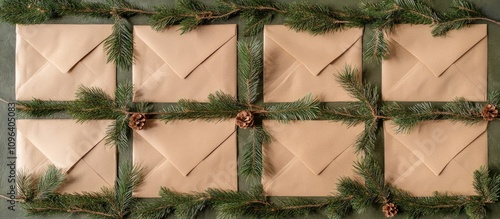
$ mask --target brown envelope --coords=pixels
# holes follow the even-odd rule
[[[153,30],[148,26],[134,26],[135,60],[133,67],[133,82],[136,88],[136,92],[134,96],[134,101],[166,102],[175,102],[183,98],[201,101],[205,101],[208,95],[217,91],[221,91],[228,94],[236,95],[236,44],[237,40],[236,31],[236,25],[213,25],[201,26],[191,32],[181,35],[177,26],[158,32]]]
[[[350,177],[359,178],[353,171],[353,162],[359,159],[354,153],[355,149],[354,145],[356,140],[357,135],[361,133],[363,129],[363,125],[357,125],[349,128],[341,123],[336,123],[329,121],[300,121],[286,124],[270,120],[264,120],[263,125],[272,137],[272,142],[264,146],[263,150],[264,158],[264,170],[262,183],[267,194],[273,196],[325,196],[332,195],[336,190],[336,186],[337,180],[341,177]]]
[[[363,29],[351,28],[342,31],[313,36],[306,32],[295,32],[282,25],[266,25],[264,29],[264,102],[291,102],[303,97],[308,94],[312,94],[319,97],[321,101],[329,102],[340,101],[353,101],[354,99],[348,95],[346,91],[342,88],[336,80],[335,75],[347,65],[360,69],[362,65],[362,39]]]
[[[107,62],[106,54],[103,48],[103,42],[111,33],[112,25],[88,25],[44,24],[42,25],[17,25],[16,66],[16,100],[29,100],[36,98],[47,100],[66,101],[75,99],[75,93],[80,85],[100,88],[113,97],[116,84],[116,72],[115,65]]]
[[[472,25],[468,28],[450,31],[445,37],[433,37],[431,33],[432,27],[424,25],[397,25],[388,37],[390,44],[390,58],[382,62],[382,100],[399,101],[450,101],[457,97],[463,97],[470,101],[485,101],[487,92],[487,24]]]
[[[487,122],[469,126],[461,123],[443,120],[425,122],[418,126],[409,134],[396,133],[396,127],[389,122],[384,122],[385,152],[385,177],[387,181],[402,189],[406,190],[416,196],[430,196],[435,191],[463,195],[476,195],[473,186],[473,172],[483,166],[487,166],[488,151],[487,140]]]
[[[157,120],[150,121],[146,130],[134,131],[134,145],[133,158],[135,163],[144,167],[144,181],[134,194],[138,197],[157,197],[161,187],[165,187],[178,192],[203,192],[209,188],[237,190],[237,163],[236,132],[234,121],[223,121],[216,123],[198,120],[194,121],[176,121],[167,123]]]
[[[104,140],[107,127],[113,122],[110,120],[95,120],[86,122],[82,124],[78,123],[74,120],[17,120],[17,155],[18,169],[30,171],[30,173],[41,174],[52,164],[61,169],[67,174],[67,181],[59,191],[67,193],[80,192],[97,192],[103,187],[113,187],[116,176],[116,152],[115,148],[105,144]]]

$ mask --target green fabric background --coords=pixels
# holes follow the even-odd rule
[[[0,22],[0,98],[10,102],[15,100],[14,90],[15,76],[15,26]],[[500,90],[500,26],[488,24],[488,91]],[[7,104],[0,102],[0,194],[7,194],[9,185],[7,181],[8,173],[7,158]],[[500,173],[500,138],[497,134],[500,129],[500,122],[490,122],[488,129],[489,159],[489,168],[496,173]],[[496,0],[469,0],[481,8],[486,15],[500,21],[500,2]],[[363,65],[363,77],[370,82],[380,84],[381,68],[379,64],[370,63],[365,61]],[[14,212],[7,209],[8,203],[0,198],[0,219],[7,218],[19,219],[26,218],[26,214],[17,203]],[[62,19],[51,21],[51,23],[68,23],[72,24],[87,23],[111,23],[112,20],[75,17],[70,16]],[[361,1],[357,0],[311,0],[310,3],[319,3],[336,8],[344,6],[355,6]],[[378,205],[361,214],[353,213],[349,218],[384,218]],[[147,7],[166,4],[173,4],[174,1],[166,0],[128,0],[132,2]],[[451,2],[447,0],[422,0],[438,10],[446,10]],[[488,218],[500,218],[500,203],[489,206]],[[131,78],[131,71],[121,71],[117,75],[119,83]],[[84,218],[81,216],[59,215],[43,217],[38,216],[30,218]],[[147,18],[138,16],[131,19],[133,24],[147,24]],[[379,154],[383,156],[383,137],[381,132],[377,147]],[[364,49],[372,34],[372,30],[365,28],[364,43]],[[131,159],[131,150],[124,153],[119,154],[119,160]],[[214,212],[206,211],[199,218],[215,218]],[[466,218],[466,215],[455,216],[451,215],[441,216],[427,218]],[[246,130],[238,133],[239,143],[243,142],[247,134]],[[249,186],[241,179],[239,183],[240,190],[244,190]],[[238,23],[238,19],[232,18],[224,23]],[[242,39],[242,26],[239,22],[239,39]],[[322,215],[311,215],[310,218],[326,218]],[[282,19],[278,17],[274,22],[279,24]],[[291,2],[293,1],[281,0],[281,2]],[[399,215],[395,218],[400,218],[405,215]],[[374,3],[378,0],[369,0]],[[262,38],[262,34],[256,37]],[[203,2],[214,2],[209,0]]]

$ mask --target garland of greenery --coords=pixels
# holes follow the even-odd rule
[[[477,196],[454,196],[438,193],[433,196],[421,198],[416,197],[385,182],[382,167],[376,159],[374,150],[381,121],[390,120],[398,126],[400,131],[408,132],[419,123],[428,120],[449,119],[470,124],[485,120],[482,114],[483,104],[457,99],[440,107],[436,107],[429,103],[422,103],[407,107],[397,103],[383,104],[380,99],[380,93],[377,87],[360,80],[358,70],[347,67],[340,73],[337,79],[344,89],[359,101],[340,107],[325,107],[313,98],[307,97],[291,103],[266,104],[262,106],[254,104],[259,94],[260,78],[262,71],[262,44],[254,39],[238,43],[240,95],[238,99],[226,94],[220,93],[210,94],[208,103],[185,100],[180,100],[177,104],[156,112],[151,103],[135,103],[131,101],[133,88],[129,83],[118,87],[113,99],[99,89],[82,87],[77,94],[77,100],[72,102],[60,102],[35,100],[18,102],[18,110],[29,117],[41,117],[51,115],[57,112],[65,112],[81,122],[94,119],[115,119],[116,121],[108,130],[107,141],[125,148],[129,129],[127,125],[131,114],[143,113],[151,117],[157,117],[166,122],[181,119],[193,120],[198,119],[212,120],[233,119],[241,111],[248,111],[256,115],[258,119],[276,119],[282,121],[323,119],[342,122],[348,125],[365,123],[365,130],[358,138],[356,143],[357,151],[365,154],[364,158],[354,165],[356,172],[364,178],[364,184],[349,178],[342,178],[337,185],[338,195],[322,198],[270,198],[264,192],[260,184],[245,192],[210,189],[204,193],[186,194],[177,193],[165,188],[161,189],[159,199],[139,201],[129,195],[140,182],[140,170],[129,165],[120,165],[120,172],[114,189],[103,189],[101,193],[59,194],[55,192],[64,180],[63,175],[52,167],[40,178],[26,173],[19,173],[18,186],[20,190],[19,200],[30,215],[68,213],[87,214],[104,218],[120,218],[133,217],[158,219],[173,214],[181,218],[194,218],[202,211],[209,208],[215,210],[221,218],[232,218],[244,216],[259,218],[277,218],[300,217],[320,211],[333,219],[348,215],[353,212],[362,212],[374,203],[382,205],[395,204],[397,210],[410,218],[436,214],[457,214],[463,211],[472,218],[483,218],[486,214],[485,205],[498,201],[500,194],[500,175],[491,176],[485,167],[474,172],[474,186]],[[259,182],[262,172],[262,144],[271,140],[269,136],[258,124],[251,128],[243,153],[243,164],[240,168],[240,175]],[[500,94],[494,91],[489,97],[488,103],[497,107],[500,102]]]
[[[307,31],[313,34],[320,34],[348,28],[366,26],[374,29],[373,37],[369,42],[365,57],[374,60],[379,61],[389,56],[388,42],[385,36],[396,24],[427,24],[433,26],[432,34],[436,36],[446,35],[448,31],[465,27],[476,21],[484,21],[500,25],[499,21],[487,17],[475,5],[465,0],[453,0],[451,4],[451,11],[442,13],[438,12],[419,0],[384,0],[378,3],[362,3],[356,8],[346,8],[334,10],[325,6],[303,2],[287,3],[279,3],[274,0],[219,0],[210,6],[195,0],[177,0],[175,5],[158,6],[153,9],[146,9],[130,3],[125,0],[108,0],[102,3],[73,0],[4,0],[0,5],[0,19],[13,24],[38,24],[65,16],[72,15],[112,19],[114,24],[112,34],[106,39],[104,44],[108,57],[108,61],[112,61],[122,68],[128,69],[133,65],[134,49],[132,29],[128,18],[138,15],[148,16],[151,27],[158,31],[174,25],[180,25],[181,33],[186,33],[201,25],[238,16],[244,21],[245,27],[244,36],[252,36],[260,33],[265,25],[270,23],[278,15],[284,17],[284,24],[295,31]]]

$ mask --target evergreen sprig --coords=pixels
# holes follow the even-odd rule
[[[202,102],[185,99],[179,100],[176,105],[170,106],[165,108],[159,114],[160,119],[166,122],[169,122],[175,120],[193,120],[202,119],[208,121],[215,121],[234,118],[241,111],[247,109],[246,105],[239,102],[234,96],[221,92],[217,92],[208,96],[208,102]]]
[[[43,101],[39,99],[35,98],[30,101],[18,101],[16,104],[16,109],[21,115],[29,117],[37,117],[35,118],[50,116],[56,113],[66,111],[70,103],[65,102],[51,101]]]
[[[133,63],[134,53],[134,43],[132,31],[132,26],[127,19],[116,14],[112,17],[114,22],[112,34],[105,39],[104,44],[104,48],[107,54],[107,62],[113,62],[119,67],[126,70],[130,69]]]
[[[277,120],[281,122],[288,122],[294,120],[313,120],[319,117],[321,110],[321,105],[319,99],[315,98],[310,95],[306,95],[306,96],[294,102],[266,104],[265,109],[265,115],[266,119]]]
[[[441,107],[437,107],[428,102],[415,104],[410,106],[404,106],[395,102],[384,105],[382,111],[397,127],[397,132],[407,133],[423,121],[436,120],[441,120],[445,119],[460,122],[469,125],[475,124],[484,120],[481,113],[484,104],[481,103],[468,101],[463,98],[457,98],[452,102],[448,102]],[[495,100],[496,92],[491,94]]]
[[[27,174],[24,172],[19,173],[18,177],[23,180],[17,182],[21,192],[21,196],[24,200],[22,207],[27,211],[29,215],[47,215],[71,213],[74,214],[86,214],[94,217],[103,218],[108,218],[123,219],[129,217],[131,207],[136,199],[132,197],[132,193],[142,180],[140,168],[134,167],[129,163],[119,166],[118,176],[115,185],[114,189],[106,188],[102,188],[101,192],[65,194],[55,192],[63,185],[65,174],[53,166],[49,166],[46,172],[39,177],[32,174]]]
[[[250,131],[250,133],[243,147],[243,162],[240,168],[240,174],[245,177],[253,179],[260,179],[262,174],[263,167],[263,163],[262,144],[270,142],[270,137],[268,133],[261,127],[253,127]]]
[[[405,191],[392,187],[391,188],[392,197],[394,202],[397,203],[399,209],[404,212],[410,218],[418,218],[424,216],[439,214],[446,214],[457,215],[463,212],[467,214],[471,218],[486,218],[486,205],[498,201],[500,184],[500,177],[497,175],[491,175],[486,167],[482,167],[474,172],[474,180],[473,185],[478,195],[472,196],[456,196],[440,193],[436,193],[432,196],[426,197],[415,197]]]
[[[363,27],[365,22],[360,22],[359,20],[346,17],[345,14],[352,11],[337,11],[325,6],[303,2],[298,2],[296,3],[291,3],[287,8],[287,12],[285,15],[285,20],[284,24],[290,28],[297,31],[306,31],[314,35],[337,31],[351,27]]]
[[[252,39],[253,40],[241,41],[238,44],[238,57],[239,61],[238,72],[238,84],[240,88],[239,101],[248,105],[250,105],[256,101],[259,94],[260,78],[262,74],[263,70],[262,55],[262,44],[258,40]]]

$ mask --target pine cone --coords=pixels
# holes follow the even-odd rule
[[[384,214],[387,218],[394,217],[398,212],[397,206],[395,204],[391,203],[386,203],[382,208],[382,210]]]
[[[236,119],[236,125],[239,127],[244,129],[248,127],[252,127],[254,123],[254,117],[252,113],[252,112],[244,110],[238,113]]]
[[[146,122],[146,118],[145,114],[141,113],[135,113],[131,115],[129,119],[129,127],[135,130],[142,130],[144,127]]]
[[[483,108],[481,114],[484,120],[488,121],[492,121],[494,118],[498,117],[498,113],[499,113],[497,106],[490,104],[486,104]]]

